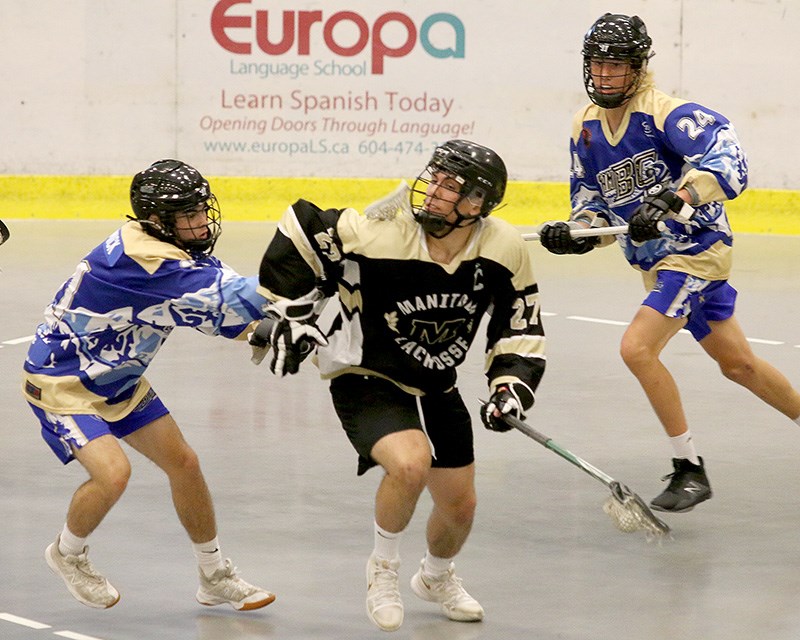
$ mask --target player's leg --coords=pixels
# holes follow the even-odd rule
[[[422,430],[409,429],[384,436],[373,447],[371,456],[383,469],[385,473],[376,493],[375,504],[375,521],[384,530],[395,533],[402,532],[410,522],[420,495],[425,486],[431,463],[431,454],[429,444]]]
[[[433,500],[433,508],[428,519],[426,532],[427,550],[418,570],[411,580],[411,588],[417,596],[425,600],[437,603],[448,618],[459,621],[475,621],[483,619],[484,611],[480,604],[465,590],[455,572],[453,560],[460,551],[471,530],[477,502],[474,480],[475,475],[473,435],[470,413],[456,388],[444,393],[427,395],[420,401],[427,430],[435,455],[428,478],[427,487]]]
[[[234,567],[229,559],[223,559],[219,548],[213,503],[196,454],[186,441],[171,415],[167,413],[159,416],[144,426],[124,436],[127,443],[152,461],[165,472],[169,480],[173,502],[180,521],[191,539],[199,565],[200,588],[197,593],[198,602],[206,605],[229,604],[237,610],[249,610],[263,607],[276,599],[272,593],[252,585],[239,578]]]
[[[427,486],[433,500],[433,507],[427,523],[426,536],[429,552],[439,558],[452,558],[459,553],[472,528],[477,501],[474,483],[475,467],[474,463],[460,468],[435,468],[430,471]]]
[[[384,474],[375,496],[374,542],[373,550],[367,562],[367,611],[370,618],[378,627],[386,631],[396,630],[403,622],[403,605],[399,591],[400,541],[403,533],[410,521],[430,470],[430,450],[427,439],[421,430],[408,429],[383,436],[372,448],[371,458],[383,468]]]
[[[202,543],[212,539],[217,535],[215,516],[211,496],[200,467],[199,459],[194,451],[185,440],[181,431],[170,414],[166,414],[157,418],[145,426],[125,436],[124,440],[132,447],[152,461],[165,472],[169,480],[173,503],[179,519],[193,543]]]
[[[96,608],[108,608],[119,602],[119,592],[93,566],[88,557],[87,538],[97,527],[125,490],[130,474],[130,463],[115,438],[110,434],[109,425],[97,416],[85,415],[61,415],[48,412],[30,405],[39,420],[43,437],[57,457],[65,464],[77,458],[90,476],[76,491],[70,503],[65,524],[54,542],[46,548],[45,557],[49,567],[60,577],[71,594],[83,604]]]
[[[639,382],[670,440],[674,455],[672,461],[673,471],[664,478],[670,481],[665,490],[650,502],[652,508],[660,511],[683,512],[710,498],[712,494],[702,459],[696,452],[691,432],[688,427],[677,384],[660,359],[660,355],[667,343],[686,325],[698,339],[708,331],[707,326],[688,326],[687,318],[701,302],[704,290],[709,286],[709,282],[677,272],[663,271],[658,273],[656,286],[651,290],[623,336],[620,351],[623,360]]]
[[[331,394],[335,409],[349,440],[359,455],[358,475],[379,464],[385,472],[375,496],[374,545],[366,566],[367,595],[366,608],[369,619],[384,631],[394,631],[402,625],[404,612],[398,581],[401,536],[413,515],[419,497],[425,486],[431,463],[431,448],[422,427],[416,398],[385,379],[358,375],[342,375],[331,381]]]
[[[438,603],[448,619],[459,621],[480,621],[484,615],[483,607],[465,589],[456,574],[453,559],[459,553],[471,530],[477,501],[474,483],[475,468],[473,463],[461,468],[432,468],[427,485],[434,504],[428,520],[426,532],[427,552],[420,564],[420,568],[411,580],[411,588],[417,596],[425,600]]]
[[[729,379],[745,387],[762,400],[796,422],[800,416],[800,394],[783,374],[769,363],[754,354],[736,318],[732,316],[725,320],[708,322],[712,332],[700,341],[700,345],[718,364],[722,373]]]
[[[74,456],[88,472],[90,478],[79,487],[73,496],[68,510],[66,522],[68,527],[77,537],[86,538],[92,533],[123,494],[127,486],[131,472],[130,462],[113,435],[104,435],[87,443],[83,447],[74,450]]]
[[[679,436],[687,430],[687,424],[677,384],[669,371],[660,360],[660,354],[668,342],[685,324],[685,319],[666,317],[651,307],[642,305],[639,309],[624,334],[621,342],[620,353],[625,364],[638,380],[665,431],[670,437]]]

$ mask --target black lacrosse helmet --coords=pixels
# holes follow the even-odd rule
[[[139,221],[147,233],[181,248],[193,255],[210,255],[221,232],[221,215],[216,198],[210,189],[209,183],[195,168],[181,161],[172,159],[164,159],[156,162],[133,177],[130,190],[130,199],[135,218],[130,217]],[[189,214],[200,204],[205,205],[209,232],[207,237],[190,240],[181,239],[176,232],[175,225],[176,217]]]
[[[583,57],[583,75],[585,88],[591,101],[603,108],[615,108],[627,102],[636,92],[646,72],[647,63],[652,54],[651,49],[652,39],[648,36],[645,24],[639,16],[606,13],[597,20],[585,34],[582,51]],[[591,73],[591,60],[611,60],[629,63],[634,77],[622,93],[604,94],[596,90]]]
[[[415,220],[422,225],[423,229],[435,237],[444,237],[455,228],[474,224],[478,219],[488,216],[500,203],[504,196],[507,180],[507,171],[504,163],[497,153],[487,147],[465,140],[450,140],[437,147],[425,170],[416,178],[411,194],[411,207]],[[424,208],[427,186],[436,172],[444,172],[454,177],[461,186],[459,203],[465,199],[472,201],[481,201],[480,214],[476,216],[463,216],[456,211],[457,219],[455,223],[450,223],[442,216],[427,212]]]

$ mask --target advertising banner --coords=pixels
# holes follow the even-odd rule
[[[489,7],[473,3],[369,2],[364,0],[306,3],[268,0],[216,0],[181,3],[179,22],[182,26],[178,68],[178,96],[179,148],[183,156],[209,158],[228,173],[321,176],[391,176],[422,165],[437,144],[452,138],[466,138],[494,147],[506,158],[520,152],[510,167],[531,163],[529,148],[515,143],[531,129],[542,124],[525,115],[531,105],[526,99],[525,61],[514,57],[524,44],[524,36],[511,15],[505,21]],[[567,164],[568,110],[558,109],[563,133],[560,165],[550,178],[564,180]],[[582,87],[576,70],[572,97],[577,104]],[[578,33],[571,47],[576,69],[580,66],[577,52]]]

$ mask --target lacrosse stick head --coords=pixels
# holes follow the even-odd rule
[[[366,206],[363,212],[364,216],[371,219],[386,220],[390,220],[396,217],[400,213],[411,213],[410,200],[411,189],[406,181],[401,181],[398,185],[392,192],[380,199]]]
[[[611,519],[618,530],[625,532],[645,531],[648,540],[655,540],[669,537],[671,530],[669,526],[654,515],[650,509],[641,498],[627,487],[616,481],[610,483],[611,494],[603,506],[603,510]]]

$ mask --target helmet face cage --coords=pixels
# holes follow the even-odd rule
[[[583,78],[587,94],[592,102],[603,108],[613,108],[623,105],[635,94],[646,72],[647,62],[651,56],[651,39],[647,33],[645,23],[637,16],[606,13],[593,24],[585,36],[582,50],[583,58]],[[591,72],[591,60],[606,60],[622,62],[630,65],[631,80],[622,92],[603,94],[597,90]]]
[[[147,233],[181,248],[194,255],[210,255],[221,232],[221,214],[218,203],[205,178],[194,168],[180,161],[168,159],[159,161],[134,176],[131,186],[130,194],[131,206],[136,218],[142,225]],[[207,237],[192,239],[182,239],[176,229],[176,218],[193,214],[199,205],[204,205],[206,213],[208,233]]]
[[[444,237],[455,228],[469,225],[486,216],[499,205],[503,198],[507,180],[507,173],[504,163],[496,153],[486,147],[464,140],[452,140],[437,147],[425,170],[415,179],[410,196],[412,212],[415,218],[427,232],[436,237]],[[428,185],[434,181],[435,174],[445,172],[460,184],[459,196],[454,205],[457,220],[453,223],[448,222],[444,216],[428,212],[425,208]],[[480,214],[473,216],[465,216],[458,212],[458,207],[466,199],[471,205],[480,206]]]

